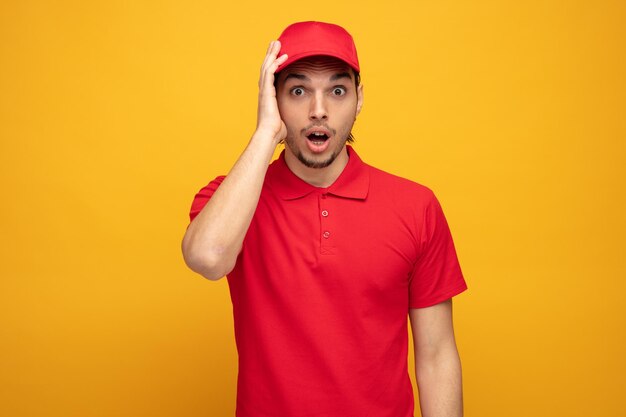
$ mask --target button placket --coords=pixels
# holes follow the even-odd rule
[[[333,235],[334,231],[332,225],[332,211],[330,205],[331,199],[326,193],[321,193],[319,200],[319,207],[320,229],[321,236],[320,237],[320,248],[322,254],[334,254],[334,243]]]

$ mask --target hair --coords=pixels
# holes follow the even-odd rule
[[[352,67],[351,69],[354,75],[355,81],[355,87],[358,89],[359,86],[361,81],[360,77],[360,73],[355,70]],[[354,143],[355,139],[354,135],[350,132],[348,137],[346,140],[347,143]],[[278,81],[279,75],[275,74],[273,86],[277,91],[278,85]]]

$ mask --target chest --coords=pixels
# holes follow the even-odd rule
[[[269,285],[292,286],[294,291],[301,291],[303,296],[310,293],[311,287],[320,288],[326,293],[342,297],[347,295],[384,300],[405,297],[408,289],[408,279],[417,258],[416,223],[413,217],[387,201],[350,199],[322,193],[312,193],[296,200],[282,200],[274,196],[262,196],[244,243],[244,258],[255,266]]]

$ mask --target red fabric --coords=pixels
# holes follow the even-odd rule
[[[281,42],[281,47],[278,57],[284,54],[288,55],[288,59],[277,68],[276,73],[287,67],[292,63],[301,59],[313,56],[321,55],[334,57],[344,61],[349,65],[358,73],[360,70],[356,48],[352,36],[343,28],[337,25],[328,23],[311,21],[295,23],[289,26],[283,31],[278,40]]]
[[[232,300],[239,361],[237,417],[413,417],[413,394],[407,366],[408,344],[407,318],[409,309],[435,305],[467,289],[459,266],[449,229],[442,210],[432,191],[421,185],[384,172],[363,163],[352,148],[348,147],[349,163],[334,184],[324,189],[311,186],[295,176],[284,163],[284,152],[268,169],[259,203],[234,270],[227,276]],[[190,215],[193,220],[225,177],[218,177],[196,195]]]

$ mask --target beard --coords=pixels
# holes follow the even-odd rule
[[[311,160],[306,158],[302,152],[298,149],[296,154],[295,154],[299,161],[304,165],[309,168],[319,169],[327,167],[332,164],[341,151],[342,148],[333,150],[333,152],[326,160],[318,161]]]
[[[348,137],[350,137],[350,130],[352,125],[346,134],[342,132],[342,136],[335,146],[331,154],[325,160],[316,160],[308,158],[303,153],[301,148],[298,147],[296,138],[296,134],[288,129],[287,135],[285,139],[285,144],[303,165],[309,168],[318,169],[325,168],[332,164],[343,149],[347,141]],[[333,133],[333,137],[337,137],[336,131],[331,129]],[[304,132],[307,129],[305,127],[300,133]]]

